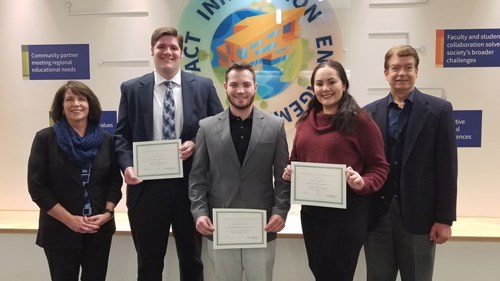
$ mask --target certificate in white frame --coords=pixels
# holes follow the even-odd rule
[[[267,234],[265,230],[265,226],[267,222],[266,210],[254,209],[220,208],[213,208],[213,222],[215,229],[213,236],[213,245],[214,249],[227,249],[250,248],[267,248]]]
[[[133,160],[134,170],[137,177],[143,180],[179,178],[183,178],[183,166],[180,157],[179,149],[181,145],[181,139],[175,139],[173,140],[150,141],[138,142],[133,142]]]
[[[347,208],[346,195],[347,190],[345,174],[346,165],[342,164],[311,163],[307,162],[299,162],[291,161],[292,172],[291,179],[291,202],[295,204],[345,209]]]

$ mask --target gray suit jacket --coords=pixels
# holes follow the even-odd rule
[[[211,217],[213,208],[245,208],[266,210],[268,219],[276,213],[285,219],[290,207],[290,185],[282,179],[283,171],[288,162],[288,148],[283,119],[262,111],[254,107],[253,112],[253,121],[250,142],[243,164],[239,162],[232,140],[229,121],[229,109],[215,116],[200,121],[200,128],[197,135],[193,164],[189,179],[189,196],[191,200],[191,210],[195,220],[204,215]],[[276,233],[268,233],[268,240],[276,239]]]

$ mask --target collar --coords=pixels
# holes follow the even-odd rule
[[[155,69],[154,74],[155,85],[160,85],[167,81],[171,81],[175,84],[181,86],[181,71],[179,70],[178,72],[172,79],[168,80],[161,76]]]
[[[416,88],[414,88],[414,89],[410,95],[405,99],[405,103],[406,101],[410,101],[412,104],[414,101],[414,100],[416,93]],[[388,96],[387,105],[390,106],[390,104],[394,103],[394,101],[391,94],[389,92]]]
[[[242,119],[241,118],[241,117],[234,115],[228,107],[229,114],[229,118],[233,120],[237,119],[238,118]],[[252,110],[249,116],[245,120],[253,119],[254,109],[253,107]],[[243,118],[242,120],[244,121]]]

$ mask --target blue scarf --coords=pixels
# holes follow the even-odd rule
[[[67,121],[63,118],[54,125],[54,129],[59,147],[63,150],[68,157],[70,161],[82,168],[89,168],[91,165],[99,147],[103,140],[104,131],[102,129],[98,124],[89,123],[87,127],[85,136],[81,138],[75,130],[68,125]]]

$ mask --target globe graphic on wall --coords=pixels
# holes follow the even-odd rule
[[[246,19],[246,18],[264,14],[262,11],[249,9],[242,9],[231,14],[223,20],[216,30],[212,39],[211,48],[212,55],[213,55],[211,63],[213,68],[217,74],[216,77],[222,83],[224,83],[224,69],[219,64],[219,60],[216,48],[221,45],[225,44],[225,39],[234,34],[234,25]],[[256,73],[256,81],[258,84],[258,89],[257,94],[263,99],[267,99],[275,96],[283,92],[291,83],[281,81],[281,77],[283,74],[282,70],[272,65],[261,63],[259,65],[255,65]]]

